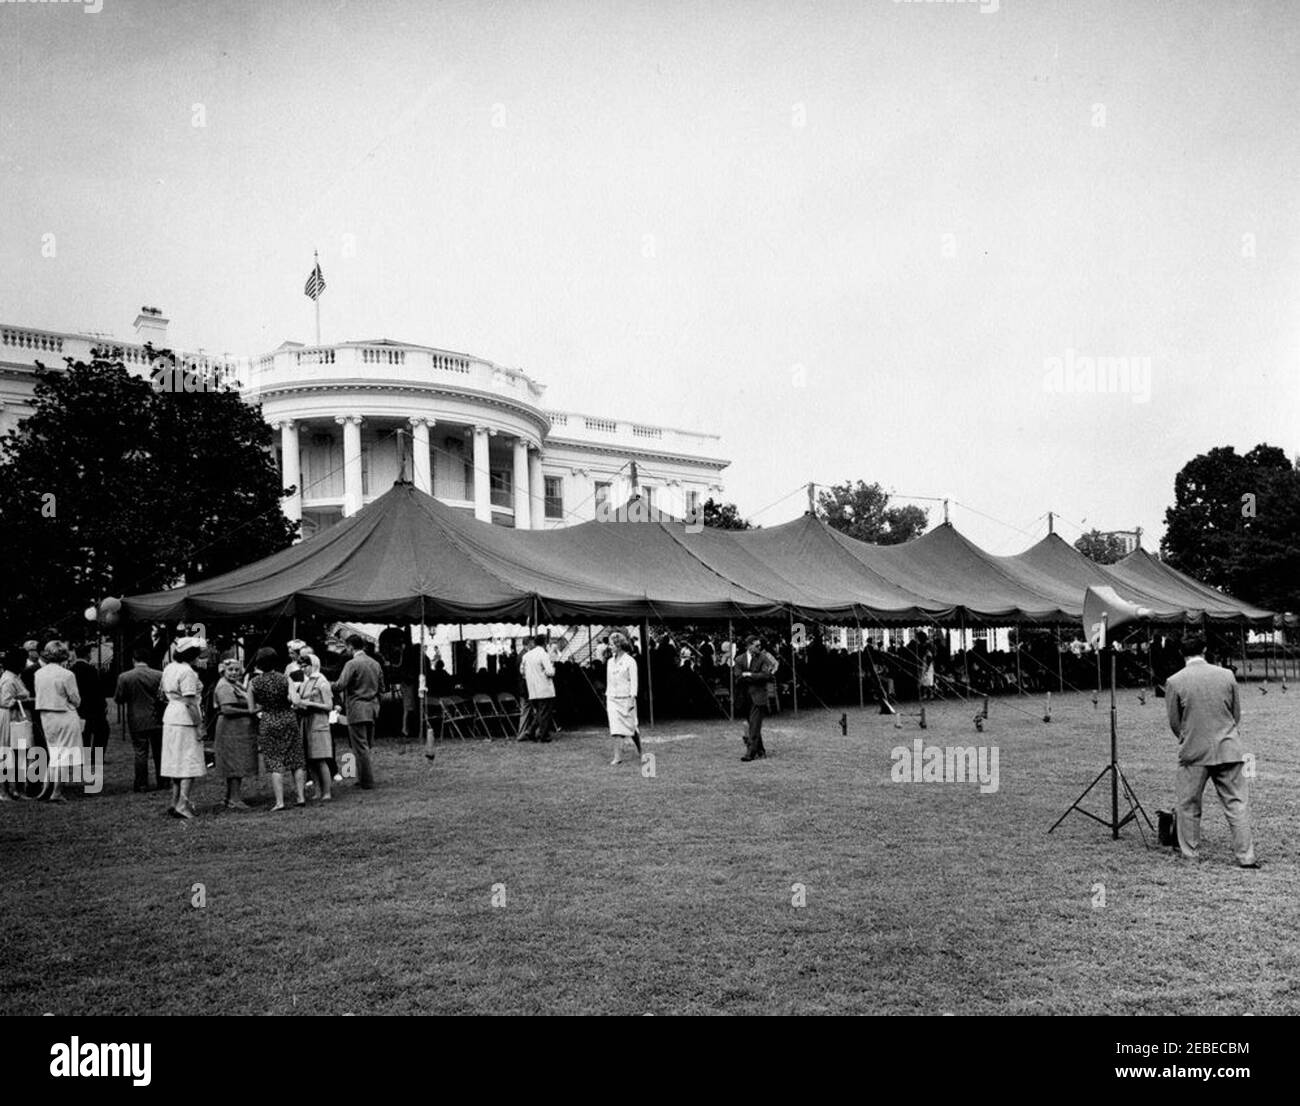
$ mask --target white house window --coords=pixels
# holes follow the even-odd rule
[[[597,518],[600,518],[609,501],[611,489],[611,484],[608,482],[596,481],[594,487],[595,513]]]
[[[555,476],[545,476],[544,481],[544,513],[546,519],[562,520],[564,516],[563,489],[563,481],[561,477]]]

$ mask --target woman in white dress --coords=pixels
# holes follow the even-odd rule
[[[186,637],[177,642],[173,661],[164,668],[159,692],[168,699],[163,721],[162,751],[159,775],[170,780],[172,789],[172,804],[168,811],[172,816],[189,819],[196,814],[189,797],[193,780],[205,776],[206,770],[203,740],[204,733],[200,703],[202,692],[201,680],[191,663],[207,647],[202,638]]]
[[[610,635],[612,654],[606,664],[606,697],[608,720],[613,743],[613,756],[610,766],[622,764],[622,749],[627,738],[632,738],[639,756],[641,752],[637,711],[638,674],[635,658],[631,655],[629,639],[620,632]]]
[[[37,798],[53,802],[65,802],[62,790],[65,776],[71,777],[74,767],[79,768],[82,762],[82,724],[78,711],[80,700],[75,678],[70,670],[64,666],[71,653],[64,642],[53,640],[47,643],[41,655],[44,662],[34,675],[35,705],[40,715],[49,755],[48,783]]]

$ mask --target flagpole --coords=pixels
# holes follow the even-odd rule
[[[316,331],[316,344],[318,348],[321,344],[320,305],[320,289],[314,298]],[[319,271],[319,264],[318,251],[314,251],[315,271]]]

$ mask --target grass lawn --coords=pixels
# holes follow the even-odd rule
[[[840,735],[838,709],[769,718],[766,761],[740,764],[739,722],[671,723],[645,730],[657,774],[647,779],[633,762],[611,769],[606,736],[566,731],[552,745],[448,741],[432,765],[419,746],[383,742],[375,758],[379,786],[368,794],[344,785],[333,805],[269,814],[269,781],[260,781],[252,813],[217,813],[220,785],[209,777],[196,793],[202,816],[189,823],[159,817],[163,796],[130,793],[130,751],[115,734],[104,794],[55,807],[32,802],[0,805],[0,1014],[498,1013],[1300,1014],[1300,944],[1296,941],[1299,687],[1283,695],[1275,682],[1266,697],[1245,688],[1244,740],[1259,759],[1251,799],[1262,872],[1234,867],[1221,806],[1207,788],[1202,864],[1191,867],[1144,843],[1133,825],[1114,843],[1105,828],[1074,814],[1050,837],[1046,830],[1106,762],[1107,712],[1082,695],[1053,696],[1054,722],[1042,724],[1042,700],[994,700],[985,733],[976,735],[969,703],[932,706],[927,730],[866,711],[849,711],[849,736]],[[1161,701],[1121,692],[1121,764],[1149,813],[1171,804],[1175,755]],[[892,783],[890,749],[918,738],[939,745],[997,745],[1000,789],[983,795],[977,785]],[[191,906],[194,883],[206,887],[206,907]],[[792,906],[795,883],[805,887],[806,906]],[[493,907],[494,885],[504,885],[504,906]]]

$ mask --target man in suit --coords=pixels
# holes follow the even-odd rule
[[[744,736],[747,752],[741,759],[743,763],[766,757],[762,737],[763,718],[768,702],[768,684],[778,668],[776,659],[763,648],[757,635],[749,635],[746,640],[746,650],[735,659],[739,678],[748,695],[749,703],[748,727]]]
[[[534,640],[534,646],[522,658],[521,669],[527,692],[527,702],[518,740],[525,741],[549,742],[555,702],[555,667],[547,650],[547,635],[538,635]]]
[[[161,711],[158,696],[162,673],[150,665],[150,650],[141,646],[133,651],[134,666],[118,676],[114,697],[115,702],[126,706],[127,727],[134,749],[134,792],[140,792],[149,790],[149,760],[152,753],[157,788],[164,786],[158,772],[160,764],[162,735]]]
[[[1213,780],[1229,824],[1237,864],[1244,868],[1260,868],[1254,853],[1249,815],[1248,792],[1243,772],[1244,753],[1237,737],[1241,711],[1236,679],[1227,669],[1208,663],[1205,658],[1205,639],[1196,633],[1183,639],[1184,668],[1166,680],[1166,702],[1169,725],[1180,743],[1177,785],[1177,825],[1181,855],[1188,860],[1197,860],[1203,791],[1208,778]]]
[[[90,660],[93,655],[90,645],[81,644],[73,650],[74,663],[70,666],[82,701],[78,712],[84,722],[83,733],[83,745],[88,749],[106,750],[110,734],[106,699],[99,670]]]
[[[337,681],[332,684],[333,693],[343,698],[350,744],[356,759],[358,785],[363,789],[372,789],[374,785],[371,757],[376,721],[379,714],[379,697],[383,684],[383,672],[379,663],[366,651],[364,638],[354,634],[346,640],[352,656],[344,665]]]

